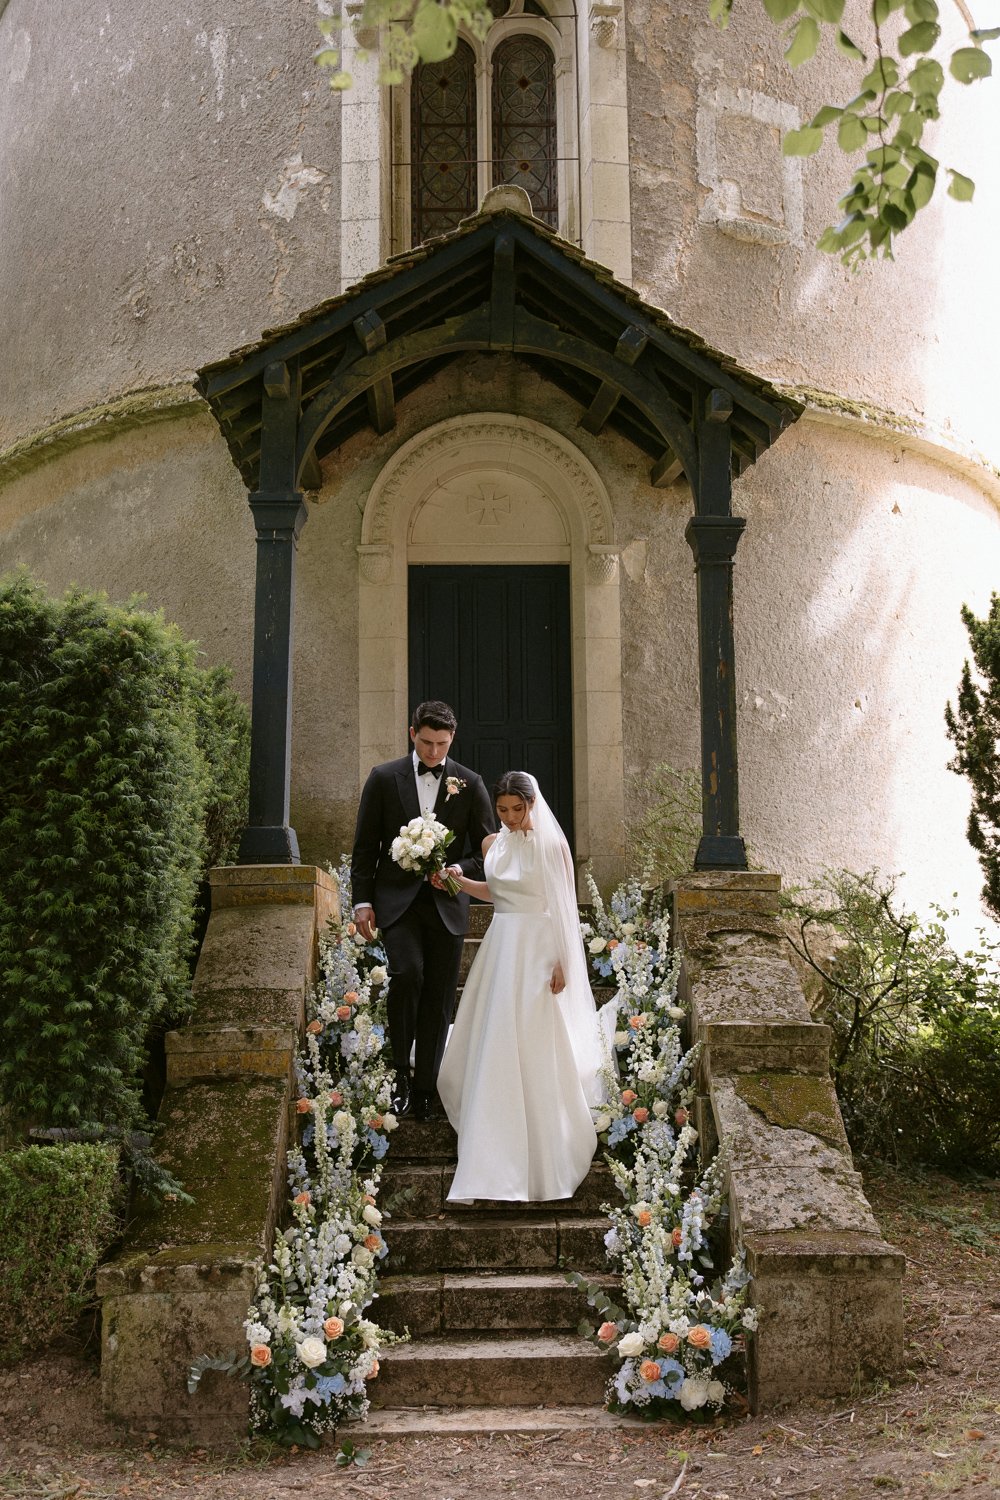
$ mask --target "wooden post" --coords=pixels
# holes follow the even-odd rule
[[[700,679],[703,832],[695,858],[695,869],[746,869],[746,849],[739,830],[738,769],[733,616],[733,559],[746,520],[731,515],[731,397],[720,389],[711,390],[695,422],[699,467],[695,489],[696,511],[684,533],[694,555],[696,570]]]
[[[303,496],[296,486],[296,448],[300,393],[300,375],[281,362],[266,367],[263,388],[259,490],[248,497],[257,533],[252,716],[251,731],[249,821],[240,842],[239,864],[298,864],[300,855],[295,830],[289,825],[294,582],[296,543],[307,516]]]

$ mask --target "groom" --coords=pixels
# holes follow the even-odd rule
[[[391,859],[390,847],[405,822],[429,813],[456,833],[447,858],[473,878],[483,878],[482,840],[496,829],[491,800],[479,775],[447,757],[458,725],[450,706],[434,699],[414,709],[410,730],[412,754],[373,768],[362,791],[352,858],[351,878],[355,920],[359,933],[368,941],[378,927],[387,953],[389,976],[387,1007],[391,1051],[396,1080],[393,1107],[401,1115],[411,1108],[410,1055],[415,1041],[415,1063],[412,1078],[412,1113],[418,1120],[430,1119],[438,1072],[453,1011],[464,936],[468,926],[469,897],[449,895],[426,878],[403,869]]]

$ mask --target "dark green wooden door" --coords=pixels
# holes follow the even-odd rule
[[[409,693],[411,706],[426,698],[440,698],[454,706],[460,724],[452,754],[479,772],[490,788],[505,769],[527,770],[535,776],[573,846],[572,704],[569,568],[564,566],[433,566],[409,568]]]

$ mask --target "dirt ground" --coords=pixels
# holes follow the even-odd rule
[[[278,1500],[300,1493],[316,1500],[348,1497],[456,1500],[466,1496],[542,1495],[551,1500],[604,1495],[654,1500],[756,1500],[770,1497],[856,1500],[875,1495],[1000,1497],[1000,1182],[957,1183],[938,1175],[908,1176],[873,1169],[866,1185],[887,1237],[906,1252],[907,1374],[892,1387],[865,1388],[836,1403],[803,1403],[766,1418],[733,1417],[710,1426],[674,1425],[604,1429],[555,1435],[366,1439],[363,1427],[347,1434],[358,1447],[371,1450],[366,1467],[336,1467],[338,1440],[316,1453],[289,1453],[248,1443],[236,1453],[176,1452],[155,1443],[125,1446],[101,1415],[94,1357],[68,1347],[0,1373],[0,1497],[58,1500],[164,1497],[179,1500]]]

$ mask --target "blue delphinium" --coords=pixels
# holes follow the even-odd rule
[[[711,1331],[711,1352],[713,1365],[719,1364],[732,1352],[732,1340],[730,1336],[724,1329],[714,1327]]]

